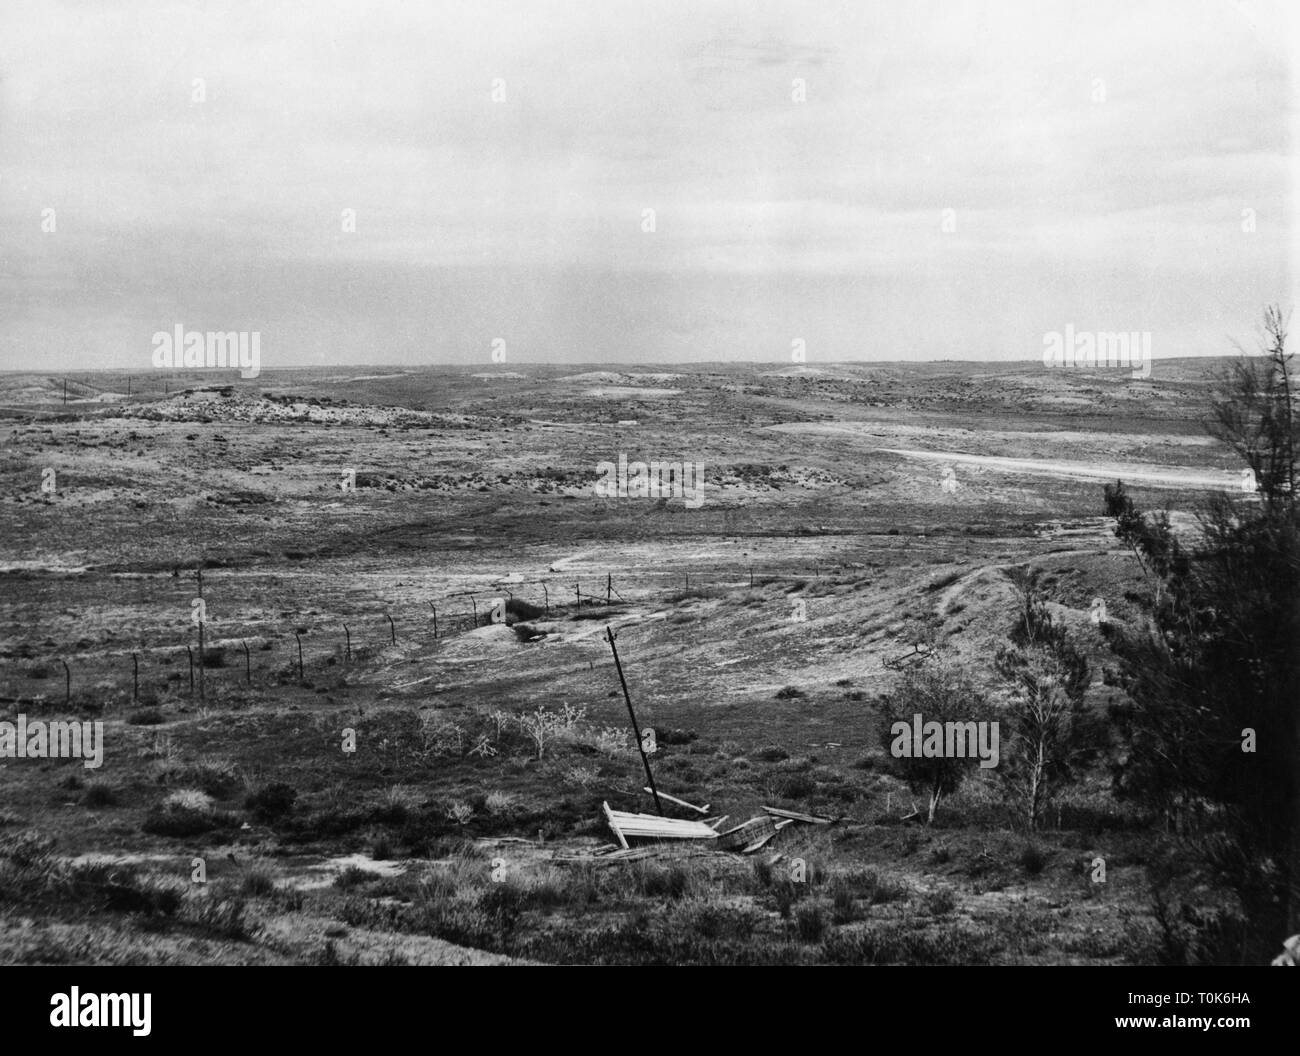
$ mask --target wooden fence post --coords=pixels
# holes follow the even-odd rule
[[[204,674],[205,660],[205,636],[204,631],[206,610],[201,607],[200,612],[201,617],[198,623],[199,651],[199,695],[202,702],[205,698],[205,678]],[[203,599],[203,591],[202,572],[201,567],[196,569],[197,584],[199,599]]]

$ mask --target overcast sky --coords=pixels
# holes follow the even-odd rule
[[[147,368],[156,330],[260,330],[263,369],[318,363],[489,363],[493,339],[503,338],[512,370],[534,362],[788,360],[794,338],[817,360],[944,358],[1039,359],[1047,330],[1150,330],[1154,356],[1222,353],[1253,334],[1264,302],[1293,306],[1295,82],[1286,6],[1240,2],[917,3],[743,2],[343,2],[3,1],[0,5],[0,369]]]

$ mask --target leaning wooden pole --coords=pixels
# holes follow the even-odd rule
[[[205,701],[204,665],[205,667],[205,643],[204,626],[206,618],[205,608],[200,607],[199,613],[200,617],[198,624],[199,664],[198,680],[200,701]],[[198,596],[202,601],[203,593],[202,572],[200,568],[196,569]]]
[[[660,817],[664,815],[663,810],[654,781],[647,755],[644,749],[641,734],[615,644],[615,637],[611,628],[607,627],[607,639],[611,647],[616,667],[631,720],[636,741],[643,763],[651,793],[654,799],[656,809]]]

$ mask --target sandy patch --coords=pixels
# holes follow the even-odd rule
[[[888,453],[926,460],[973,466],[996,471],[1018,472],[1030,475],[1077,479],[1119,480],[1158,487],[1239,491],[1240,476],[1224,471],[1199,471],[1191,469],[1176,469],[1145,464],[1104,464],[1077,462],[1062,459],[1042,460],[974,455],[955,452],[922,451],[911,449],[880,449]]]
[[[612,398],[619,399],[645,397],[666,397],[680,394],[682,390],[673,388],[613,386],[609,387],[600,387],[584,390],[582,395],[598,398]]]

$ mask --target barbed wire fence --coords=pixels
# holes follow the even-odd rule
[[[428,622],[418,622],[416,634],[427,634],[437,642],[492,623],[533,622],[594,608],[612,609],[640,602],[616,589],[612,570],[600,576],[581,576],[558,572],[548,576],[496,584],[492,589],[449,592],[438,601],[429,600]],[[252,652],[272,652],[288,637],[257,634],[209,638],[214,626],[206,617],[202,570],[196,570],[195,640],[155,646],[144,644],[100,654],[84,666],[101,668],[118,659],[129,668],[130,703],[139,705],[157,697],[148,684],[148,667],[171,667],[184,651],[185,670],[173,671],[161,685],[163,689],[176,682],[186,683],[189,699],[205,701],[208,673],[227,668],[227,653],[235,651],[234,683],[253,687],[255,670]],[[387,609],[350,616],[336,625],[336,639],[327,651],[303,647],[303,636],[316,643],[332,632],[328,627],[292,630],[291,654],[284,666],[261,666],[259,684],[307,683],[306,669],[358,663],[383,649],[399,644],[398,622]],[[625,580],[663,579],[665,583],[655,593],[670,601],[711,588],[756,588],[781,580],[804,582],[859,576],[871,569],[867,564],[813,564],[805,571],[764,571],[752,566],[724,571],[644,571],[623,574]],[[72,707],[75,666],[80,657],[64,655],[44,662],[23,658],[43,674],[27,676],[28,680],[48,676],[48,667],[60,663],[64,674],[63,705]],[[352,634],[372,621],[379,624],[371,645],[359,644]],[[0,703],[51,704],[47,696],[5,696]],[[102,692],[106,679],[99,679],[89,689]],[[142,659],[146,674],[144,700],[141,691]],[[212,573],[209,569],[208,598],[212,598]],[[122,690],[107,691],[117,698]]]

